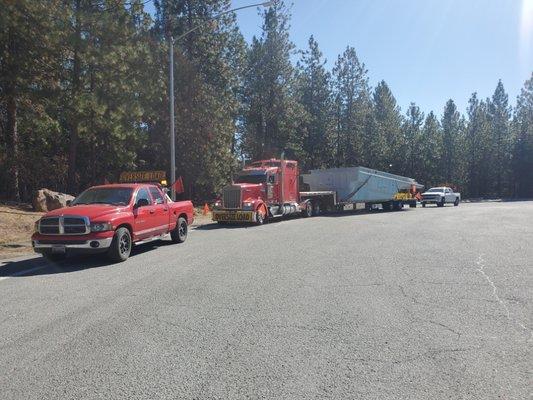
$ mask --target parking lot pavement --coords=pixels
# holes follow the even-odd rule
[[[0,262],[0,386],[2,399],[110,399],[215,398],[520,399],[532,398],[533,298],[533,202],[463,204],[458,207],[405,209],[401,212],[341,213],[322,217],[281,221],[258,227],[220,227],[208,224],[191,231],[187,243],[175,246],[168,241],[138,247],[128,261],[110,266],[104,258],[77,258],[54,264],[35,257]]]

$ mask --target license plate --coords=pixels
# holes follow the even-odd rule
[[[53,245],[51,249],[52,253],[57,254],[64,254],[66,251],[66,247],[63,245]]]
[[[213,212],[213,220],[218,221],[230,221],[245,222],[249,222],[253,221],[253,212],[247,212],[238,211],[234,212]]]

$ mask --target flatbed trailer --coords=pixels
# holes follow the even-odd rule
[[[313,214],[317,214],[322,210],[368,209],[381,208],[385,210],[400,210],[405,204],[415,208],[417,203],[416,193],[424,186],[410,178],[364,167],[348,167],[344,168],[338,168],[311,170],[308,174],[302,174],[303,183],[309,187],[309,191],[300,191],[300,200],[313,203]]]

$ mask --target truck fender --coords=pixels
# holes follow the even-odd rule
[[[261,202],[256,206],[255,211],[257,212],[261,212],[264,216],[264,218],[268,217],[268,210],[265,204],[266,203]]]

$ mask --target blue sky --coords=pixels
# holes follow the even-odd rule
[[[447,99],[452,98],[461,112],[465,112],[469,96],[476,90],[481,99],[492,95],[498,80],[501,78],[513,106],[523,84],[530,76],[533,69],[533,0],[292,0],[291,39],[300,50],[306,47],[309,36],[313,34],[328,61],[329,69],[347,45],[355,47],[360,59],[367,65],[371,86],[383,79],[389,84],[403,112],[412,101],[418,104],[425,113],[433,110],[440,115]],[[255,8],[238,11],[238,23],[248,42],[254,35],[259,35],[262,21]],[[237,7],[258,2],[257,0],[232,0],[232,6]]]

